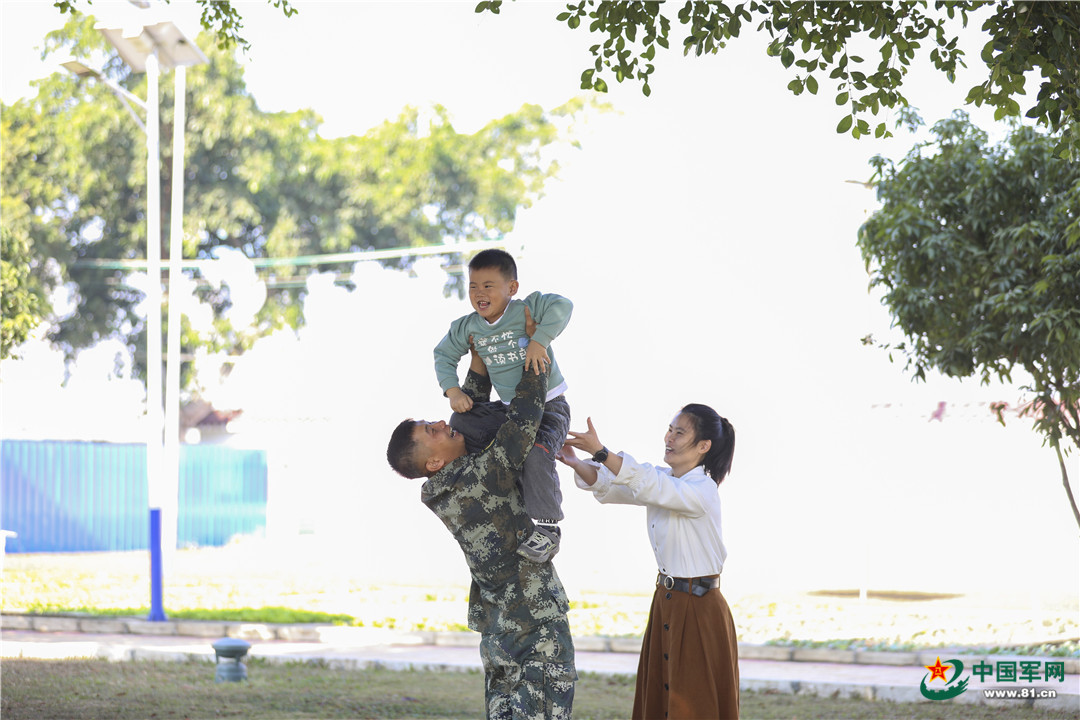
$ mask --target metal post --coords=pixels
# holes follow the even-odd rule
[[[168,273],[167,315],[168,319],[165,396],[164,472],[162,485],[165,491],[162,506],[164,517],[163,538],[170,554],[177,547],[178,531],[179,455],[179,422],[181,363],[181,310],[178,295],[180,285],[183,250],[183,215],[186,89],[186,67],[177,65],[174,72],[174,104],[171,213]]]
[[[166,621],[166,617],[163,607],[162,536],[161,508],[150,507],[150,553],[151,575],[151,609],[148,619],[152,621]]]
[[[149,619],[153,621],[164,621],[161,549],[161,511],[164,491],[161,475],[163,460],[162,432],[163,421],[161,281],[159,110],[159,69],[157,55],[151,52],[146,61],[147,85],[148,89],[146,134],[147,138],[147,246],[148,272],[147,313],[147,417],[148,423],[147,446],[147,474],[150,516],[151,604]]]

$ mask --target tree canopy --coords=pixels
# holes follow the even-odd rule
[[[640,82],[644,94],[650,95],[656,52],[670,47],[672,19],[666,8],[678,8],[675,18],[686,29],[680,43],[684,54],[716,54],[751,24],[768,35],[767,52],[796,73],[787,88],[796,94],[817,94],[823,82],[835,84],[835,104],[845,108],[836,128],[839,133],[889,135],[885,120],[872,129],[865,115],[877,115],[882,108],[908,107],[908,99],[902,90],[910,66],[921,53],[952,82],[966,55],[957,32],[983,8],[992,11],[981,27],[988,38],[978,54],[987,67],[987,80],[969,90],[967,102],[994,107],[997,118],[1022,114],[1017,96],[1024,95],[1029,73],[1038,73],[1042,80],[1033,105],[1024,114],[1053,130],[1066,129],[1068,144],[1080,151],[1080,7],[1080,3],[954,1],[919,1],[845,2],[751,1],[734,4],[698,1],[676,3],[581,0],[567,3],[556,19],[572,30],[585,29],[598,40],[589,47],[595,62],[581,74],[581,87],[606,92],[609,79]],[[475,11],[500,13],[503,0],[482,0]],[[865,51],[879,57],[868,60],[861,56]]]
[[[186,270],[216,314],[214,332],[200,336],[184,325],[185,354],[198,344],[216,351],[240,352],[257,337],[281,327],[302,325],[306,273],[340,267],[317,260],[319,255],[499,238],[512,229],[518,210],[536,200],[557,167],[544,149],[564,138],[555,119],[582,110],[585,101],[575,100],[549,112],[529,104],[469,135],[456,131],[445,108],[435,107],[428,117],[412,107],[363,135],[328,140],[319,136],[320,119],[313,112],[265,113],[244,85],[242,69],[230,50],[209,50],[210,63],[188,68],[184,216],[184,259],[210,259],[229,247],[252,259],[275,259],[259,272],[269,294],[252,327],[232,327],[225,312],[234,300],[227,285],[215,284],[199,269]],[[39,81],[37,96],[2,108],[2,197],[5,229],[28,246],[29,283],[43,297],[62,284],[71,291],[74,309],[51,325],[48,338],[70,354],[113,335],[126,341],[140,369],[145,360],[145,320],[136,261],[146,257],[146,152],[142,134],[104,84],[58,73]],[[46,40],[46,51],[82,56],[111,50],[88,16],[77,16]],[[161,203],[163,257],[167,257],[172,162],[170,142],[162,142]],[[138,96],[146,97],[146,76],[132,73],[114,52],[102,73]],[[161,79],[162,139],[172,136],[173,86],[171,73]],[[410,259],[386,262],[408,268]]]
[[[1080,2],[994,2],[987,0],[891,0],[853,3],[750,0],[735,4],[697,0],[688,0],[676,6],[675,20],[686,29],[680,43],[684,54],[717,54],[749,24],[768,34],[767,52],[796,73],[787,86],[794,94],[817,94],[823,82],[834,83],[836,104],[844,108],[836,130],[858,136],[889,136],[888,124],[882,119],[872,129],[866,115],[911,104],[902,90],[910,66],[924,52],[932,66],[954,82],[958,65],[966,68],[965,57],[976,48],[962,49],[959,31],[982,12],[988,14],[981,27],[987,38],[977,54],[988,70],[986,80],[970,89],[966,102],[993,107],[998,119],[1023,115],[1053,130],[1062,130],[1059,153],[1080,153],[1080,53]],[[650,95],[656,52],[670,49],[672,20],[667,4],[654,1],[580,0],[568,3],[554,18],[576,32],[583,28],[598,39],[589,48],[595,62],[581,73],[580,88],[607,92],[609,79],[640,82],[643,93]],[[234,2],[227,0],[196,0],[203,9],[201,21],[223,47],[250,45],[241,35],[242,17]],[[1041,79],[1033,104],[1024,110],[1017,98],[1027,94],[1027,81],[1036,73]],[[500,14],[504,0],[480,0],[474,11]],[[288,0],[267,0],[288,17],[298,11]],[[76,13],[76,0],[52,0],[61,13]],[[865,59],[861,54],[872,54],[877,62]]]
[[[17,347],[25,341],[32,330],[41,320],[41,298],[36,290],[29,273],[30,261],[30,245],[26,236],[18,236],[5,224],[0,230],[0,312],[0,359],[12,357]]]
[[[1080,164],[1054,156],[1055,139],[1030,127],[1015,125],[1005,142],[990,146],[986,133],[970,123],[963,112],[932,126],[933,139],[912,149],[898,166],[880,157],[874,159],[880,208],[860,229],[858,243],[871,276],[871,286],[884,290],[883,301],[906,340],[886,347],[907,357],[907,367],[919,379],[932,367],[950,377],[1010,380],[1015,367],[1030,375],[1034,400],[1026,410],[1034,417],[1036,429],[1058,453],[1063,479],[1076,520],[1080,521],[1063,458],[1070,448],[1080,448]]]
[[[226,49],[233,47],[248,49],[251,45],[241,33],[243,29],[243,18],[232,0],[195,0],[201,9],[200,21],[203,27],[215,37],[219,48]],[[77,0],[53,0],[53,5],[63,14],[78,15]],[[288,0],[266,0],[268,4],[282,11],[286,17],[290,17],[298,11]],[[94,0],[86,0],[87,6],[92,6]],[[172,0],[164,0],[167,4]]]

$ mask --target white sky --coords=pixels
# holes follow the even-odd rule
[[[867,291],[867,277],[855,243],[857,229],[876,205],[871,192],[846,180],[866,180],[873,154],[900,158],[914,142],[909,135],[885,142],[835,135],[840,113],[824,80],[819,96],[794,97],[784,88],[792,75],[764,53],[765,39],[749,30],[715,58],[661,57],[649,99],[634,85],[614,86],[609,99],[619,111],[592,120],[544,199],[522,214],[511,240],[520,246],[521,292],[558,292],[576,302],[572,324],[555,345],[578,428],[591,415],[604,442],[644,460],[659,460],[663,430],[678,406],[705,401],[734,422],[738,439],[733,476],[722,486],[732,592],[779,584],[931,588],[998,586],[1001,567],[1025,564],[1033,588],[1076,588],[1080,554],[1054,456],[1020,420],[1003,429],[989,420],[978,402],[1017,399],[1017,390],[939,379],[917,386],[881,353],[858,343],[865,334],[887,335],[889,315]],[[309,514],[304,521],[384,539],[385,526],[354,519],[392,516],[409,530],[393,537],[404,565],[463,570],[458,552],[435,519],[417,501],[418,487],[395,478],[384,465],[385,440],[399,418],[448,416],[431,368],[431,349],[451,320],[469,309],[466,303],[442,300],[437,267],[414,280],[375,268],[362,268],[368,278],[352,295],[323,281],[311,291],[308,329],[262,342],[220,392],[252,418],[275,413],[312,419],[289,436],[309,438],[279,483],[278,503]],[[466,132],[529,101],[551,108],[574,96],[593,40],[553,21],[563,3],[507,2],[500,16],[473,14],[471,2],[303,2],[290,20],[264,3],[240,3],[252,51],[244,61],[248,88],[264,111],[312,108],[324,119],[324,136],[358,135],[410,105],[444,104]],[[138,416],[141,393],[109,375],[114,351],[104,349],[82,356],[70,387],[60,392],[56,356],[35,345],[23,361],[3,363],[4,434],[40,433],[40,410],[48,407],[56,434],[84,435]],[[564,477],[566,541],[559,568],[569,586],[647,582],[652,560],[639,511],[598,507]],[[33,51],[45,32],[63,23],[49,2],[0,2],[0,96],[6,104],[31,91],[26,82],[50,72]],[[904,89],[929,123],[948,115],[981,76],[972,73],[952,85],[919,66]],[[963,537],[953,556],[933,552],[935,537]],[[173,2],[180,22],[198,19],[193,3]],[[945,423],[927,421],[940,400],[951,404]],[[98,0],[92,7],[101,17],[128,4]],[[976,64],[980,41],[968,47]]]

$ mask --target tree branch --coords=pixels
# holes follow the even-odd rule
[[[1080,527],[1080,511],[1077,506],[1075,498],[1072,491],[1067,472],[1067,467],[1060,446],[1055,446],[1055,450],[1058,458],[1061,471],[1063,484],[1078,527]]]

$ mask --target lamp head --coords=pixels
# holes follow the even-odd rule
[[[100,77],[100,73],[95,70],[76,60],[70,60],[62,63],[60,65],[78,77]]]

